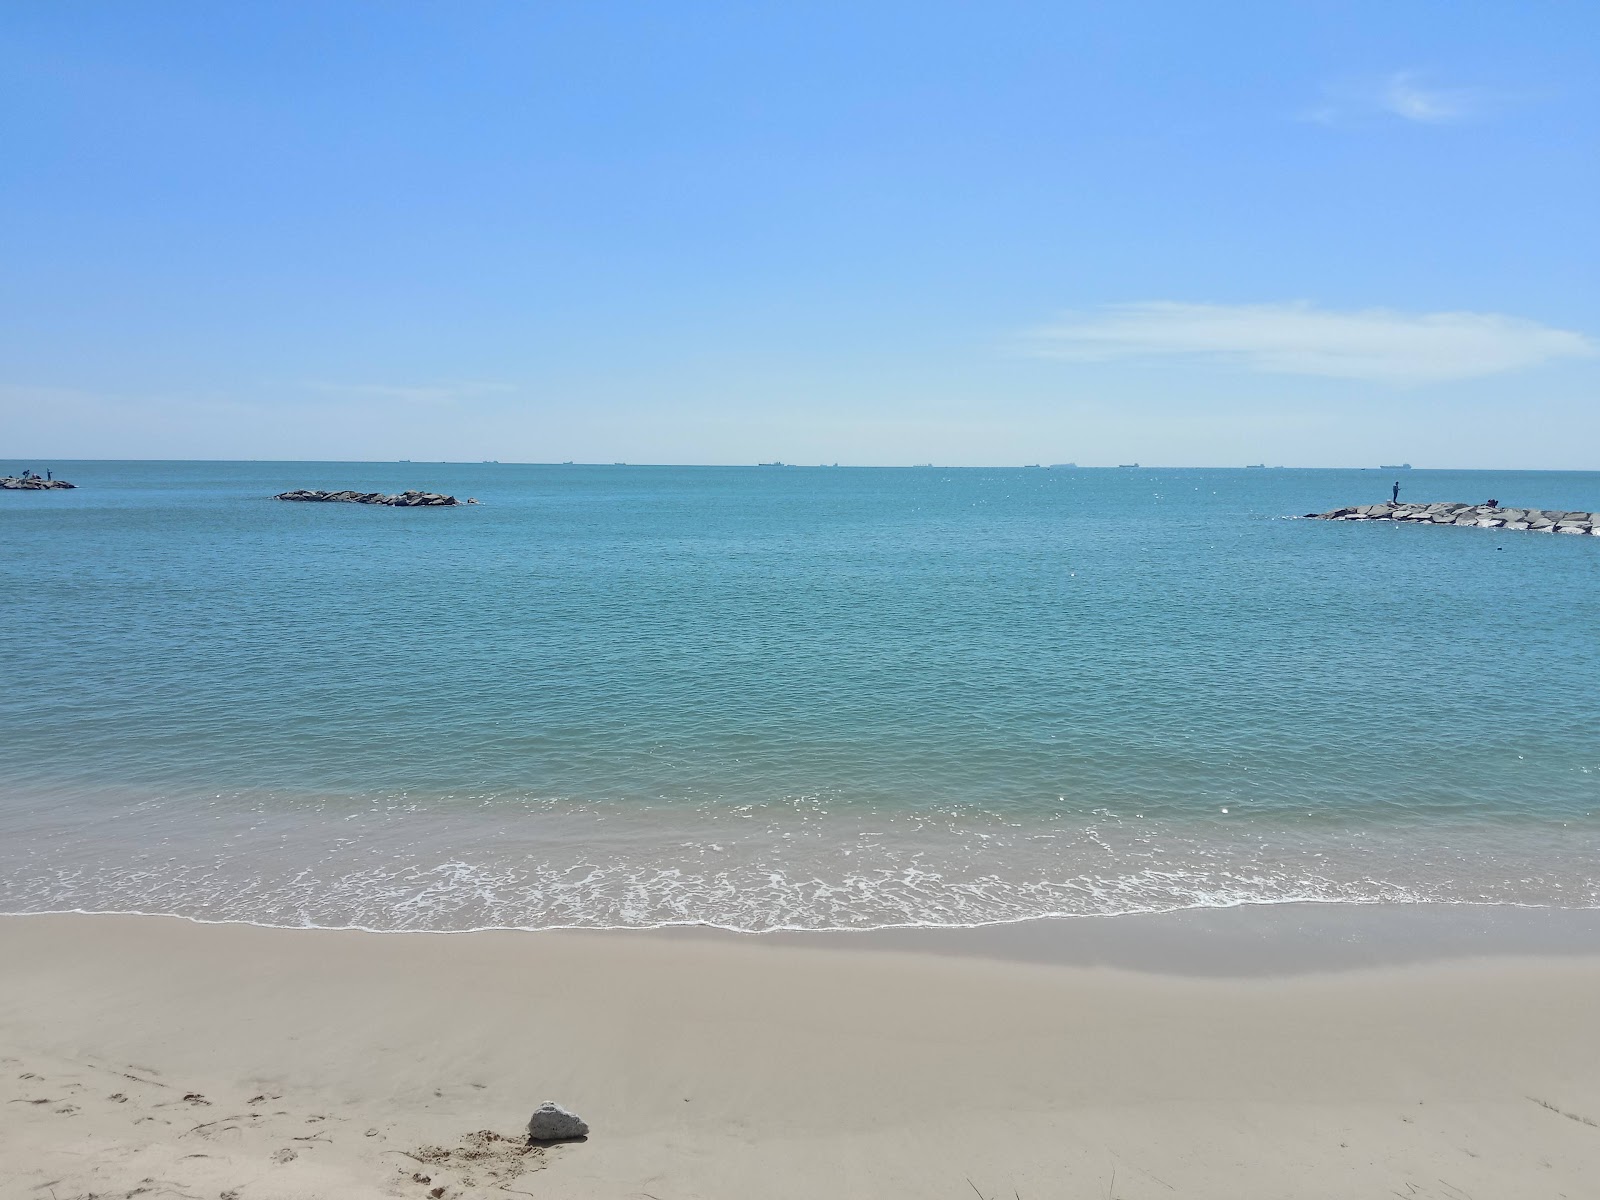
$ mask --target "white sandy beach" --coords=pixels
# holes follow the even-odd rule
[[[0,1196],[9,1197],[534,1197],[850,1197],[1341,1198],[1591,1197],[1600,1179],[1600,957],[1494,958],[1274,978],[1208,979],[971,957],[644,934],[381,935],[200,925],[164,918],[51,916],[0,920]],[[593,1125],[588,1142],[525,1151],[517,1139],[528,1112],[543,1099],[561,1100]]]

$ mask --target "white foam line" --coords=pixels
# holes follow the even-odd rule
[[[1215,903],[1196,903],[1109,913],[1049,912],[966,923],[930,921],[848,926],[781,925],[752,929],[706,921],[681,920],[634,925],[566,924],[538,925],[488,925],[453,929],[383,928],[361,925],[286,924],[240,918],[207,918],[180,913],[133,910],[77,908],[0,912],[0,919],[74,915],[170,918],[202,925],[235,925],[269,929],[332,932],[356,932],[388,936],[443,936],[495,932],[642,932],[680,928],[705,929],[756,937],[781,933],[845,934],[914,929],[970,930],[1050,920],[1112,920],[1128,917],[1241,908],[1304,905],[1347,905],[1351,906],[1501,908],[1560,911],[1600,911],[1600,904],[1559,905],[1524,902],[1435,899],[1294,898],[1243,900]]]

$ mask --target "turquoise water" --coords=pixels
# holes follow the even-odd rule
[[[79,491],[1,494],[0,911],[109,910],[378,929],[715,924],[744,929],[950,924],[1301,899],[1600,906],[1600,538],[1285,519],[1341,504],[1386,499],[1393,475],[1373,471],[676,468],[405,464],[99,463],[49,464]],[[1401,497],[1600,510],[1600,473],[1403,473]],[[444,511],[275,503],[272,493],[295,487],[447,490],[483,504]]]

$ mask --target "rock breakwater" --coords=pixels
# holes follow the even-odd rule
[[[41,478],[34,476],[24,476],[22,477],[0,477],[0,490],[42,490],[73,489],[77,485],[63,480]]]
[[[320,502],[339,502],[404,507],[437,506],[455,506],[460,503],[455,497],[443,494],[415,491],[408,491],[397,494],[363,493],[349,490],[335,491],[324,491],[301,489],[278,494],[273,498],[284,501]]]
[[[1354,521],[1381,520],[1412,523],[1600,536],[1600,513],[1557,510],[1546,510],[1457,503],[1414,504],[1409,503],[1381,503],[1339,508],[1327,512],[1304,514],[1311,519]]]

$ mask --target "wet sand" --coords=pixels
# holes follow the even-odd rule
[[[808,938],[664,933],[489,933],[437,936],[206,926],[162,917],[52,916],[0,920],[0,1197],[191,1196],[206,1197],[754,1197],[1202,1197],[1586,1197],[1600,1174],[1600,958],[1589,950],[1587,919],[1489,921],[1490,931],[1379,933],[1375,917],[1306,912],[1108,924]],[[594,1127],[587,1142],[528,1149],[518,1136],[529,1111],[546,1098],[568,1104]]]

